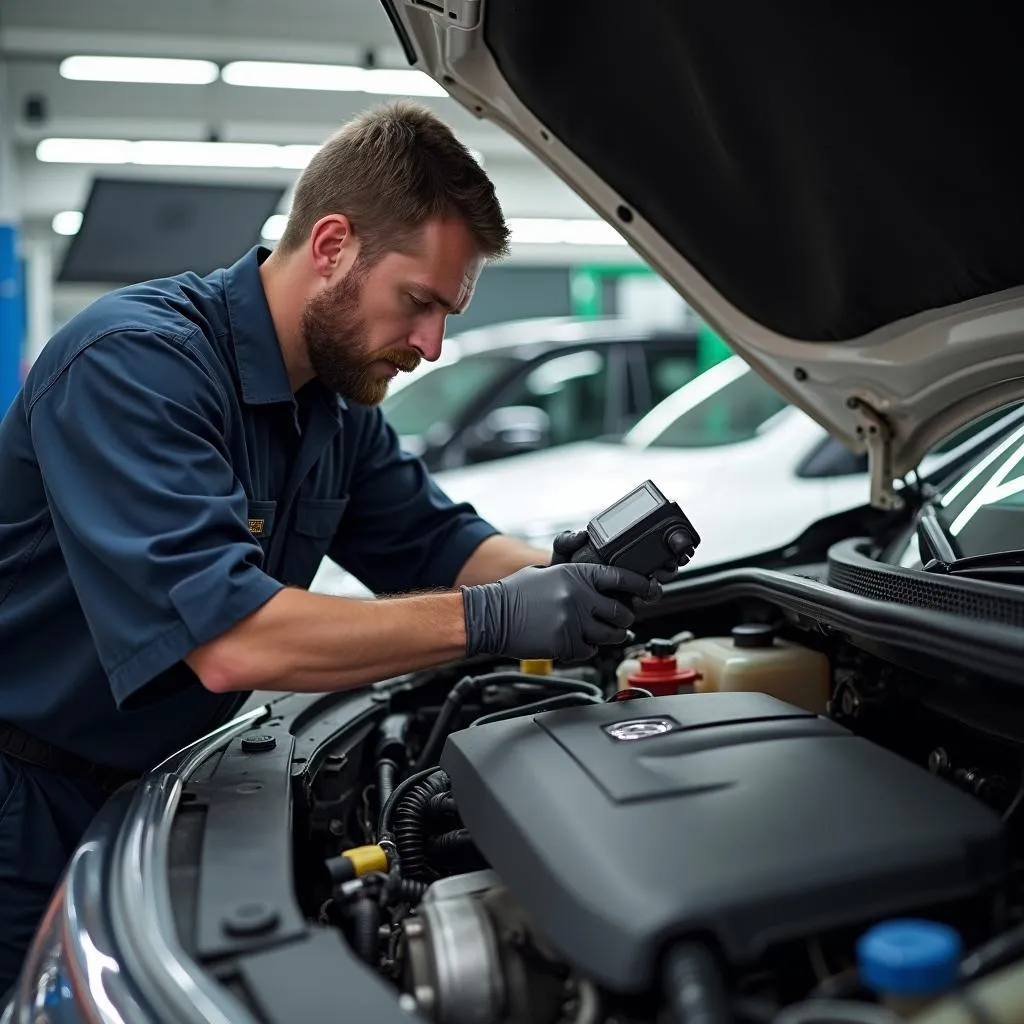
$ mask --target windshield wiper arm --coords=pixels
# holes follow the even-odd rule
[[[956,562],[962,555],[955,540],[938,517],[935,506],[927,503],[921,510],[918,517],[917,530],[922,565],[929,571],[931,566],[936,563],[941,566],[947,566]]]
[[[968,556],[962,555],[955,540],[938,517],[934,506],[929,505],[922,509],[918,519],[917,532],[924,571],[946,575],[954,575],[981,579],[999,583],[1024,585],[1024,549],[1015,549]]]
[[[934,506],[929,504],[923,507],[918,517],[917,530],[921,559],[924,571],[938,574],[963,576],[1007,584],[1024,585],[1024,549],[1015,549],[968,556],[963,555],[955,539],[939,518]]]

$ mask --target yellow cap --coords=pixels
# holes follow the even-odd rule
[[[553,661],[549,659],[525,659],[520,661],[520,671],[525,674],[534,675],[548,675],[552,673],[553,669]]]
[[[378,845],[370,845],[354,848],[344,851],[343,856],[351,862],[356,878],[372,872],[386,872],[388,868],[388,863],[385,851]]]

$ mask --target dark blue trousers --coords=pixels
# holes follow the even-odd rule
[[[40,920],[71,856],[88,825],[105,800],[104,792],[93,784],[62,777],[0,753],[0,996],[16,982],[25,955]]]

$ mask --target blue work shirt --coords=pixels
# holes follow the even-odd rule
[[[404,453],[379,409],[346,403],[314,379],[293,396],[257,268],[269,251],[255,248],[233,266],[202,277],[191,273],[127,287],[102,297],[63,327],[45,347],[0,426],[0,718],[72,753],[118,768],[143,771],[234,714],[248,694],[212,694],[181,661],[195,647],[211,640],[259,608],[285,585],[308,587],[326,553],[376,593],[451,587],[469,556],[494,529],[467,505],[450,502],[417,459]]]

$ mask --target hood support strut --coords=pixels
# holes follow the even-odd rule
[[[873,507],[888,511],[897,511],[903,508],[904,500],[895,490],[894,483],[892,444],[892,430],[884,416],[862,399],[854,396],[847,400],[847,406],[854,411],[857,421],[856,434],[863,442],[868,454],[870,477],[870,503]]]

